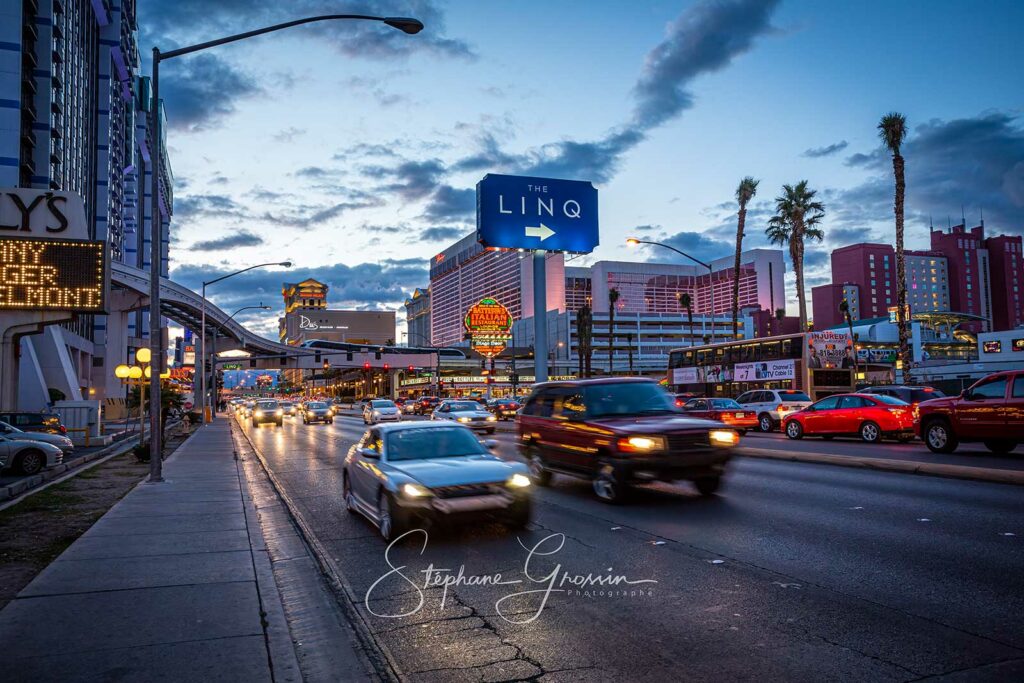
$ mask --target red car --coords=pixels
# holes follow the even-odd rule
[[[915,430],[931,451],[939,453],[952,453],[961,442],[981,441],[993,453],[1010,453],[1024,440],[1024,371],[1006,371],[987,376],[962,392],[959,396],[933,399],[920,403],[915,410]]]
[[[749,429],[755,429],[758,425],[758,418],[756,412],[747,410],[733,399],[723,398],[693,398],[686,402],[681,409],[689,416],[718,421],[737,429],[742,436]]]
[[[787,416],[783,423],[783,430],[789,439],[800,439],[806,436],[821,436],[827,439],[845,435],[858,435],[864,442],[875,443],[885,437],[892,437],[904,442],[914,439],[913,408],[905,402],[889,396],[857,393],[831,395]]]

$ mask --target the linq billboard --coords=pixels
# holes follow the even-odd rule
[[[599,244],[598,207],[598,190],[588,181],[567,180],[493,174],[488,174],[477,185],[477,240],[486,246],[492,247],[588,253]]]

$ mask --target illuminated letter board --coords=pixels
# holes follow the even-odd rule
[[[24,239],[0,238],[0,310],[45,310],[106,313],[106,248],[104,242],[46,239]]]
[[[507,309],[493,298],[485,298],[479,303],[471,307],[467,313],[464,322],[465,327],[471,338],[471,345],[475,351],[488,358],[492,358],[503,351],[509,339],[513,321],[511,316]]]

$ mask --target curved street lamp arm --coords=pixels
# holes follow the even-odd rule
[[[310,17],[290,21],[250,31],[164,52],[156,53],[159,59],[163,60],[184,55],[268,33],[304,24],[329,20],[357,19],[383,22],[390,18],[365,15],[341,14]]]
[[[279,262],[273,262],[269,263],[265,263],[254,265],[238,271],[231,273],[203,283],[204,287],[243,273],[257,268],[276,265],[283,265]]]
[[[692,256],[676,248],[664,243],[652,241],[633,239],[632,242],[639,244],[645,244],[663,247],[683,256],[688,259],[710,270],[712,269],[711,265]]]

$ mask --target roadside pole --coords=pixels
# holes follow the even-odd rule
[[[546,250],[533,250],[534,321],[534,332],[535,340],[534,347],[535,383],[547,382],[548,378],[548,357],[546,285]]]

